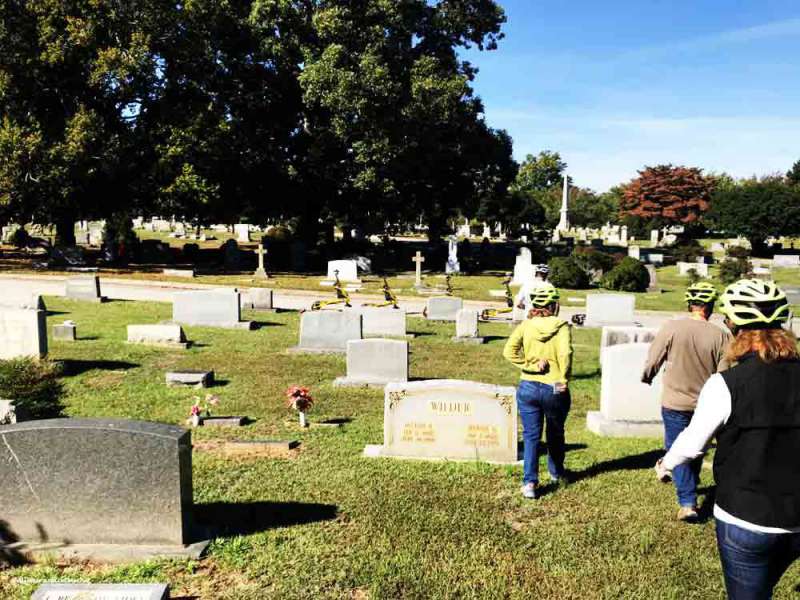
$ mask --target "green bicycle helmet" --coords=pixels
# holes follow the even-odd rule
[[[530,295],[531,304],[535,307],[540,308],[546,307],[558,301],[560,297],[558,290],[552,285],[547,285],[534,290]]]
[[[684,296],[687,303],[699,303],[708,304],[714,302],[718,296],[716,288],[710,282],[697,282],[688,287]]]
[[[762,328],[772,326],[779,326],[791,319],[791,312],[789,303],[785,293],[772,281],[767,281],[752,279],[743,279],[728,286],[721,295],[719,309],[735,326],[746,328]]]

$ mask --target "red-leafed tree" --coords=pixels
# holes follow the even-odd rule
[[[639,177],[633,180],[625,186],[620,204],[620,209],[623,216],[632,216],[655,223],[683,225],[691,227],[697,225],[710,206],[710,200],[714,185],[714,179],[703,174],[701,169],[669,165],[660,165],[653,167],[647,167],[639,173]]]

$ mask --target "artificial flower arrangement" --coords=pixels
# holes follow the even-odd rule
[[[198,397],[194,397],[194,402],[190,410],[189,419],[190,424],[195,427],[199,426],[202,418],[211,416],[211,407],[219,405],[219,397],[208,393],[203,401]]]
[[[291,386],[285,392],[287,399],[287,407],[298,411],[300,426],[304,428],[308,426],[306,419],[306,412],[313,407],[314,401],[310,393],[309,387]]]

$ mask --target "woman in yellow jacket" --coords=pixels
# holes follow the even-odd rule
[[[528,319],[518,326],[509,338],[504,349],[504,357],[521,370],[520,381],[517,393],[518,410],[523,426],[524,454],[524,467],[522,493],[525,498],[533,499],[537,498],[538,478],[538,448],[545,422],[547,427],[548,468],[552,481],[556,483],[565,478],[564,460],[565,454],[564,427],[571,404],[568,383],[571,374],[572,358],[571,328],[567,322],[559,318],[559,293],[552,285],[532,291]]]

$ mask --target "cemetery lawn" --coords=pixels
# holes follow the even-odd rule
[[[218,414],[244,414],[256,420],[244,429],[198,429],[193,432],[194,498],[198,515],[227,533],[214,541],[202,561],[155,561],[127,566],[45,563],[0,571],[0,598],[28,599],[38,580],[89,580],[97,582],[170,582],[173,597],[240,599],[283,598],[712,598],[724,595],[711,521],[692,526],[674,522],[676,507],[673,488],[655,482],[651,467],[660,454],[660,440],[616,440],[597,437],[585,430],[585,413],[599,407],[598,330],[576,330],[572,413],[569,418],[567,465],[576,480],[570,487],[548,491],[540,501],[524,501],[519,494],[521,467],[362,458],[363,446],[382,442],[383,399],[381,390],[333,389],[331,381],[345,372],[344,357],[288,354],[284,351],[297,342],[298,314],[245,314],[262,325],[254,332],[188,327],[187,334],[197,345],[188,352],[126,345],[125,326],[131,323],[154,323],[170,317],[169,304],[118,302],[98,306],[48,297],[49,325],[70,317],[78,323],[78,343],[51,342],[51,358],[65,362],[64,403],[68,416],[106,416],[183,424],[196,390],[165,387],[164,372],[173,367],[214,369],[222,385],[211,390],[222,398]],[[432,324],[413,318],[408,329],[420,335],[412,341],[411,373],[414,378],[455,378],[514,385],[516,371],[500,358],[509,325],[481,325],[490,342],[482,346],[451,344],[452,324]],[[233,439],[299,440],[301,444],[289,458],[229,459],[214,451],[214,445]],[[292,384],[308,385],[317,401],[310,420],[345,419],[342,428],[316,427],[301,431],[284,405],[283,391]],[[780,583],[775,597],[787,599],[800,579],[800,565],[795,565]],[[707,504],[712,474],[704,469],[702,491]]]

